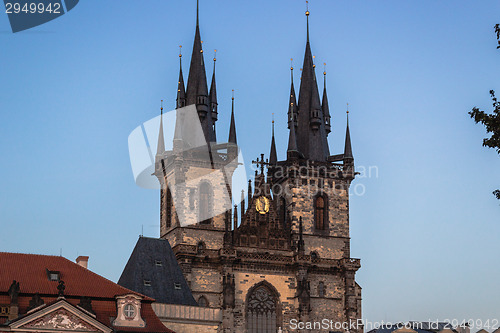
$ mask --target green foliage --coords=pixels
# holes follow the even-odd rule
[[[493,90],[490,90],[490,94],[492,98],[493,104],[493,113],[489,114],[475,107],[469,113],[476,123],[480,123],[484,125],[488,134],[492,133],[491,137],[483,139],[483,146],[495,149],[499,155],[500,153],[500,103],[497,99]],[[500,49],[500,24],[496,24],[494,27],[496,35],[497,41],[497,49]],[[495,190],[493,193],[498,200],[500,200],[500,190]]]
[[[483,146],[493,148],[500,154],[500,103],[495,96],[495,93],[492,89],[490,92],[493,102],[493,107],[494,109],[492,114],[489,114],[475,107],[473,109],[469,114],[472,117],[476,123],[480,123],[484,125],[486,129],[487,133],[492,133],[491,137],[483,139]]]

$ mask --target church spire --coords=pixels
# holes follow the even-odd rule
[[[289,129],[293,118],[295,120],[293,125],[297,126],[297,103],[294,85],[293,78],[293,69],[294,71],[293,62],[293,57],[291,60],[291,68],[290,66],[291,74],[291,85],[289,101],[288,110],[288,127]]]
[[[207,142],[215,142],[216,140],[215,133],[213,127],[212,115],[209,108],[210,106],[206,74],[203,54],[202,43],[199,25],[199,0],[197,0],[197,12],[195,36],[194,40],[186,93],[186,105],[190,105],[195,104],[200,120],[203,131]]]
[[[275,141],[274,128],[274,119],[272,121],[272,136],[270,153],[269,162],[270,165],[275,165],[277,162],[277,154]],[[274,116],[272,117],[274,118]]]
[[[297,145],[298,149],[304,156],[307,159],[315,161],[326,161],[329,154],[328,144],[326,138],[326,130],[324,124],[324,118],[316,79],[314,59],[312,55],[309,37],[309,17],[310,13],[308,9],[306,12],[307,22],[307,39],[302,74],[302,79],[300,84],[299,95],[297,127]]]
[[[327,136],[331,131],[331,119],[329,109],[327,93],[326,86],[326,63],[324,63],[325,69],[323,73],[324,75],[324,86],[322,102],[322,108],[324,119],[325,129]]]
[[[180,66],[178,84],[177,97],[176,101],[177,105],[177,108],[180,108],[186,106],[186,95],[182,69],[182,45],[180,45],[179,48],[180,49],[179,54],[179,62]]]
[[[218,105],[217,101],[216,82],[216,78],[215,74],[216,68],[216,54],[217,50],[214,50],[213,67],[213,72],[210,91],[209,95],[210,97],[210,107],[213,124],[214,125],[218,118]]]
[[[161,100],[161,109],[160,122],[158,139],[157,150],[157,156],[162,156],[165,151],[165,145],[163,129],[163,100]]]
[[[234,91],[233,89],[232,103],[232,107],[230,125],[228,142],[230,143],[237,144],[237,140],[235,123],[234,112]]]
[[[346,136],[345,141],[344,156],[344,160],[350,162],[352,162],[354,158],[353,157],[351,142],[349,127],[349,111],[347,108],[346,114],[347,112],[347,117]]]

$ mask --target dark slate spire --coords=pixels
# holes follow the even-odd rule
[[[326,161],[329,154],[328,144],[326,138],[326,133],[316,77],[314,64],[309,39],[309,11],[306,12],[307,22],[307,40],[303,66],[302,77],[299,92],[299,98],[297,126],[297,145],[298,149],[304,156],[307,159],[315,161]]]
[[[350,160],[351,162],[354,158],[353,157],[351,142],[349,127],[349,121],[348,114],[349,116],[349,112],[347,109],[347,118],[346,137],[345,141],[344,158],[346,160]]]
[[[275,165],[277,162],[277,154],[275,141],[274,128],[274,120],[273,118],[272,125],[272,136],[270,153],[269,162],[271,165]]]
[[[230,125],[228,142],[230,143],[237,144],[237,140],[235,123],[234,112],[234,91],[233,89],[232,106],[231,116]]]
[[[163,128],[163,100],[162,100],[160,120],[159,132],[157,148],[157,156],[162,156],[165,151],[164,135]]]
[[[218,105],[217,101],[216,82],[215,76],[216,62],[216,54],[217,50],[215,50],[215,52],[213,60],[214,61],[213,74],[212,78],[210,91],[209,95],[210,101],[210,107],[213,124],[214,125],[218,118]]]
[[[297,126],[297,122],[298,112],[296,96],[293,80],[293,63],[291,67],[290,66],[291,72],[291,85],[289,102],[288,111],[288,127],[289,129],[293,118],[295,121],[295,126]],[[290,60],[293,62],[293,59]]]
[[[195,37],[193,47],[187,86],[186,93],[186,105],[190,105],[195,104],[200,118],[201,125],[205,135],[207,142],[215,142],[216,140],[215,134],[213,127],[212,115],[209,108],[209,99],[208,90],[203,53],[199,24],[199,0],[197,2],[197,13]]]
[[[179,55],[180,67],[178,83],[177,97],[176,101],[177,105],[177,108],[180,108],[186,106],[186,97],[185,86],[183,78],[182,65],[182,54],[180,51]],[[183,46],[179,46],[181,51],[182,47]]]
[[[322,102],[322,109],[324,117],[325,130],[327,135],[331,132],[331,116],[330,116],[328,100],[326,86],[326,68],[324,72],[323,71],[324,77],[324,86]],[[326,66],[326,62],[324,65]]]

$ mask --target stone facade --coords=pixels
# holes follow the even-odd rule
[[[215,144],[215,125],[217,110],[214,70],[211,89],[208,94],[198,20],[187,89],[185,90],[181,67],[177,99],[178,119],[185,108],[195,107],[207,141],[205,146],[193,147],[186,144],[180,133],[185,124],[177,123],[172,152],[158,151],[156,158],[156,175],[163,186],[161,193],[161,237],[168,240],[195,299],[201,305],[222,311],[217,331],[228,333],[264,333],[290,330],[291,321],[311,322],[326,319],[340,323],[355,321],[361,317],[361,289],[355,281],[355,273],[360,267],[360,260],[351,258],[349,227],[349,186],[356,176],[348,126],[344,154],[330,156],[327,137],[331,130],[326,87],[320,101],[308,35],[298,104],[292,80],[288,117],[290,135],[286,161],[277,161],[274,134],[269,159],[265,161],[263,156],[255,162],[260,167],[241,204],[232,208],[231,177],[237,166],[238,153],[234,115],[234,98],[228,144]],[[202,215],[209,211],[214,213],[207,218]]]

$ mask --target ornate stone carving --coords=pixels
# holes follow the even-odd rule
[[[27,311],[29,311],[38,307],[44,304],[44,302],[42,298],[40,297],[39,293],[36,293],[29,302],[29,306],[27,309]]]
[[[33,321],[28,323],[22,327],[26,328],[52,330],[84,331],[91,332],[98,332],[99,330],[95,327],[82,320],[82,319],[70,312],[65,309],[59,309]]]

